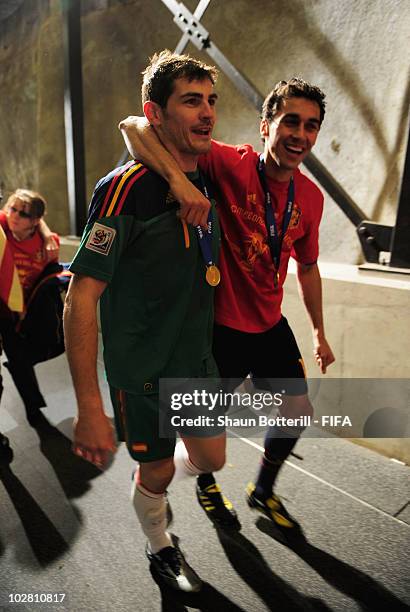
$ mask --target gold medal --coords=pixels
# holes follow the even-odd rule
[[[220,272],[217,266],[212,264],[213,265],[208,266],[206,272],[206,280],[208,284],[214,287],[218,285],[220,282]]]
[[[275,271],[274,274],[274,287],[277,288],[279,283],[280,275],[279,277],[279,272]]]

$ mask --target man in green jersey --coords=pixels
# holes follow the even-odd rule
[[[165,581],[176,589],[198,591],[201,585],[200,579],[186,562],[178,546],[178,539],[167,531],[167,504],[165,493],[175,471],[193,475],[222,468],[225,460],[225,433],[209,437],[186,437],[175,447],[175,439],[159,438],[158,390],[160,378],[216,376],[217,372],[212,355],[213,297],[220,237],[216,214],[213,206],[205,230],[187,225],[178,215],[178,204],[170,195],[169,184],[135,160],[111,172],[97,183],[90,206],[88,222],[78,251],[70,268],[74,274],[67,297],[65,312],[66,347],[78,403],[78,417],[75,423],[74,452],[102,468],[115,450],[114,434],[110,421],[105,414],[96,371],[97,347],[96,305],[100,301],[105,364],[114,411],[118,439],[125,440],[131,456],[139,462],[133,489],[133,504],[144,532],[148,539],[147,556]],[[216,116],[215,69],[187,56],[178,56],[165,51],[154,56],[143,74],[142,98],[145,115],[181,168],[206,195],[208,190],[204,179],[197,170],[198,156],[209,149]],[[205,235],[209,252],[206,258],[201,238]]]

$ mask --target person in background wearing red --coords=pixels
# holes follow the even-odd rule
[[[4,351],[8,361],[5,365],[9,371],[25,406],[28,422],[33,425],[40,414],[40,409],[47,405],[40,391],[33,365],[41,359],[34,359],[32,353],[33,348],[24,336],[20,333],[20,325],[25,316],[34,290],[48,265],[58,260],[59,237],[51,232],[43,220],[46,208],[46,201],[39,193],[26,189],[17,189],[8,199],[4,207],[0,212],[0,225],[7,239],[7,247],[12,256],[24,297],[24,307],[22,315],[13,312],[4,301],[0,301],[0,332]],[[8,275],[3,273],[0,282],[1,293],[7,292]]]
[[[15,267],[12,253],[2,226],[0,224],[0,304],[3,304],[12,311],[16,313],[22,313],[24,304],[22,288],[19,281],[17,272]],[[0,430],[0,466],[9,464],[13,459],[13,452],[8,439]],[[3,389],[1,370],[1,363],[0,365],[0,403],[2,395]],[[0,357],[2,353],[1,335],[0,337]]]

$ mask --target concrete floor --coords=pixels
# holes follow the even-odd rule
[[[198,595],[177,595],[158,586],[151,575],[144,553],[145,544],[129,500],[132,462],[122,444],[109,469],[104,474],[71,454],[69,441],[75,402],[64,356],[36,367],[48,405],[44,412],[50,424],[35,430],[26,423],[23,406],[6,371],[2,369],[5,387],[0,414],[0,430],[8,434],[15,452],[14,462],[0,473],[0,611],[135,611],[139,612],[196,610],[223,611],[338,611],[343,612],[383,610],[387,612],[410,610],[410,590],[408,576],[410,556],[409,468],[341,439],[301,439],[296,450],[303,460],[292,458],[283,470],[277,487],[289,509],[300,521],[307,539],[294,544],[280,542],[266,519],[256,516],[246,506],[243,489],[254,474],[260,453],[261,440],[231,438],[228,442],[228,461],[219,479],[238,511],[242,525],[241,533],[228,534],[215,530],[196,502],[193,481],[184,481],[170,487],[170,498],[175,517],[172,531],[179,535],[188,560],[206,582]],[[10,603],[10,594],[49,593],[64,599],[61,603]]]

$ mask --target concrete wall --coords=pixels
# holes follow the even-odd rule
[[[394,222],[407,136],[407,112],[410,100],[409,86],[410,47],[407,42],[410,25],[410,3],[406,0],[347,0],[337,3],[333,0],[260,0],[250,3],[244,0],[213,0],[201,21],[223,53],[266,95],[277,80],[298,74],[318,84],[328,93],[328,111],[316,149],[317,154],[370,219],[389,224]],[[59,0],[26,0],[10,18],[0,23],[0,181],[4,182],[6,194],[19,185],[30,185],[44,192],[50,203],[49,221],[61,234],[68,231],[63,114],[63,75],[62,32]],[[181,33],[172,21],[171,14],[160,0],[83,0],[82,26],[87,192],[89,198],[96,180],[116,163],[122,151],[122,141],[116,129],[117,122],[126,114],[140,112],[139,94],[140,74],[152,52],[165,47],[174,48]],[[233,142],[249,141],[259,146],[257,113],[242,97],[226,77],[221,75],[219,86],[220,95],[218,137]],[[353,227],[328,197],[321,239],[322,259],[356,264],[360,258],[360,249]],[[189,44],[188,51],[207,59],[206,55]],[[197,0],[186,0],[185,4],[193,11]]]
[[[31,2],[26,1],[8,19],[0,23],[0,180],[3,185],[5,198],[16,188],[24,186],[42,191],[49,203],[49,223],[62,233],[68,232],[64,127],[63,118],[63,59],[61,43],[62,37],[61,17],[58,4],[42,0]]]
[[[410,348],[410,327],[408,323],[410,308],[410,280],[407,276],[357,270],[357,266],[321,263],[320,267],[323,280],[324,305],[326,334],[337,361],[330,367],[325,375],[321,375],[313,357],[310,325],[300,300],[293,265],[286,281],[283,311],[287,317],[295,334],[305,362],[308,378],[313,379],[311,387],[316,415],[340,414],[351,416],[353,427],[328,427],[328,434],[352,438],[357,442],[410,464],[410,362],[408,357]]]

